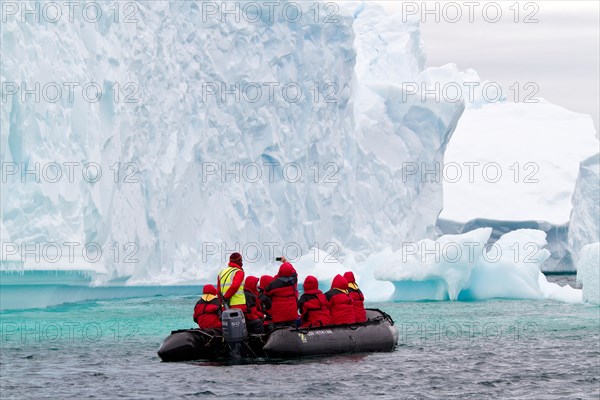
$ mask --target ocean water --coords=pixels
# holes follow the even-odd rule
[[[174,329],[193,327],[192,310],[196,300],[194,296],[171,295],[138,298],[79,302],[40,309],[1,312],[0,399],[41,398],[112,399],[142,399],[228,397],[256,398],[435,399],[469,398],[474,399],[502,398],[541,399],[600,399],[600,307],[546,301],[496,300],[476,302],[429,302],[368,304],[392,314],[400,333],[398,348],[392,353],[361,354],[291,360],[255,361],[236,365],[220,362],[162,363],[155,353],[164,338]],[[573,277],[551,277],[563,283],[572,283]]]

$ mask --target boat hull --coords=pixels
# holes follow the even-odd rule
[[[397,330],[392,319],[386,314],[379,310],[367,309],[368,321],[360,324],[346,325],[339,325],[308,329],[284,328],[277,329],[270,333],[262,335],[251,335],[240,345],[242,357],[247,358],[286,358],[364,352],[389,352],[395,348],[398,337]],[[229,346],[218,332],[205,331],[197,329],[174,331],[166,338],[157,353],[163,361],[187,361],[205,359],[227,358],[229,354]]]

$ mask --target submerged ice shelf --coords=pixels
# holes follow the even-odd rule
[[[185,296],[192,295],[198,295],[199,291],[198,286],[111,286],[91,287],[85,283],[88,282],[84,277],[74,274],[57,274],[57,284],[52,284],[52,273],[28,273],[26,276],[28,280],[24,282],[20,281],[15,286],[9,283],[3,284],[0,293],[0,311],[36,308],[44,308],[62,305],[68,303],[114,299],[115,301],[126,298],[175,295]],[[43,285],[38,284],[40,280],[45,281]],[[4,275],[0,279],[5,280]]]

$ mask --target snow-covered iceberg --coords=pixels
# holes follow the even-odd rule
[[[468,108],[462,116],[445,154],[444,207],[439,218],[459,222],[466,222],[480,218],[502,221],[544,221],[557,226],[569,223],[572,208],[571,199],[579,171],[579,163],[596,152],[599,145],[591,116],[572,112],[539,98],[539,103],[491,103],[478,108]],[[455,179],[455,165],[460,167],[461,179]],[[469,177],[469,163],[473,163]]]
[[[393,282],[395,289],[392,299],[399,301],[432,300],[477,300],[495,298],[528,299],[550,299],[569,302],[581,302],[581,290],[548,282],[540,269],[542,264],[551,254],[544,246],[546,245],[545,232],[528,229],[516,230],[504,235],[488,248],[488,242],[492,232],[492,228],[481,228],[461,235],[445,235],[434,241],[426,239],[415,243],[407,243],[400,251],[392,252],[390,249],[386,255],[366,262],[378,263],[379,267],[375,269],[375,277],[380,280]]]
[[[443,171],[444,208],[439,217],[438,226],[442,233],[462,233],[484,226],[494,227],[493,240],[512,230],[522,228],[540,229],[546,232],[552,256],[543,267],[549,270],[568,270],[573,268],[567,242],[567,235],[572,207],[571,202],[580,170],[579,163],[598,150],[598,142],[592,120],[589,116],[572,112],[538,98],[538,103],[513,103],[505,102],[471,105],[466,109],[446,150]],[[594,199],[585,200],[582,187],[573,199],[577,207],[587,207],[583,203],[591,205]],[[586,228],[576,226],[574,237],[581,235]],[[592,178],[591,171],[581,171],[587,177]],[[589,162],[584,168],[592,168]]]

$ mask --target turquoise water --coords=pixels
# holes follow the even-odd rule
[[[389,312],[396,321],[400,334],[398,349],[394,353],[365,354],[280,361],[258,361],[237,365],[215,362],[161,363],[156,352],[162,340],[172,329],[193,327],[191,316],[196,297],[171,295],[118,300],[87,301],[39,309],[1,312],[0,398],[193,398],[237,395],[248,398],[297,397],[414,399],[461,398],[528,398],[540,399],[571,398],[600,399],[600,307],[542,301],[498,300],[475,302],[433,302],[368,304]]]

